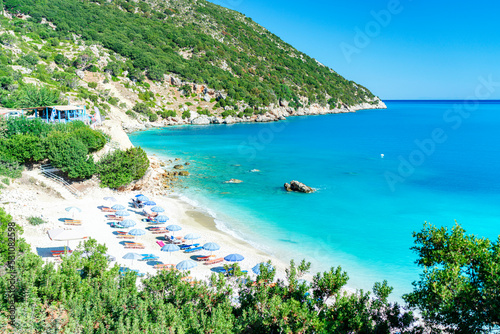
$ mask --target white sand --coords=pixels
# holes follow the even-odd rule
[[[0,206],[4,207],[24,229],[24,238],[32,247],[33,252],[40,255],[47,261],[54,261],[50,254],[51,249],[60,249],[66,245],[66,241],[53,241],[49,239],[47,231],[54,228],[71,228],[63,223],[62,218],[73,218],[64,209],[74,205],[83,211],[75,215],[75,219],[79,219],[90,237],[107,246],[107,253],[116,257],[118,264],[146,273],[155,274],[156,271],[150,263],[123,259],[124,255],[131,252],[142,254],[153,254],[159,256],[159,261],[168,264],[176,264],[197,255],[210,255],[210,252],[204,251],[188,254],[181,251],[170,253],[162,252],[155,240],[163,235],[154,235],[146,229],[149,225],[141,220],[144,216],[137,214],[141,210],[131,208],[129,202],[138,192],[119,192],[97,187],[93,187],[87,190],[82,198],[78,199],[54,183],[32,171],[24,173],[23,179],[17,180],[0,194]],[[221,246],[220,250],[213,253],[217,257],[223,257],[232,253],[239,253],[246,258],[240,262],[241,268],[249,272],[254,277],[251,268],[260,262],[271,260],[277,269],[277,277],[283,278],[286,265],[278,259],[273,258],[243,241],[216,229],[213,219],[197,211],[190,205],[179,200],[146,192],[141,192],[165,209],[164,213],[171,219],[165,225],[176,224],[182,227],[181,231],[175,233],[176,237],[194,232],[200,234],[201,238],[193,242],[202,244],[209,242],[216,242]],[[113,232],[126,229],[116,229],[110,227],[104,213],[98,207],[108,204],[103,198],[109,196],[118,199],[115,203],[124,205],[131,214],[127,219],[132,219],[137,222],[135,228],[146,230],[146,234],[134,239],[147,247],[141,250],[125,249]],[[198,262],[198,266],[191,270],[191,276],[201,280],[211,276],[213,267],[220,267],[224,263],[206,267],[202,262]],[[30,216],[41,216],[49,223],[34,227],[25,220]],[[69,241],[70,249],[75,249],[80,241]],[[33,177],[39,181],[34,181]]]

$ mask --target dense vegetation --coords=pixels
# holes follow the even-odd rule
[[[4,274],[9,257],[7,250],[7,228],[12,219],[0,208],[0,331],[9,333],[7,311],[9,302],[15,301],[16,321],[11,332],[68,333],[269,333],[485,333],[499,329],[499,305],[498,280],[500,272],[499,244],[465,235],[463,230],[457,226],[452,232],[427,226],[420,232],[415,234],[420,263],[431,266],[424,273],[414,292],[406,296],[412,306],[419,306],[426,321],[425,327],[416,323],[413,313],[387,300],[392,289],[386,282],[374,284],[373,294],[360,291],[354,294],[345,294],[340,291],[348,281],[348,276],[340,267],[315,275],[311,283],[300,281],[301,276],[309,270],[310,265],[304,261],[298,266],[292,262],[286,272],[286,281],[274,280],[275,270],[261,265],[261,273],[253,283],[234,264],[235,276],[213,274],[209,282],[197,282],[193,286],[180,279],[186,274],[163,272],[144,278],[138,288],[135,272],[120,274],[118,266],[110,267],[105,256],[106,248],[91,239],[82,245],[57,268],[52,264],[44,264],[42,258],[30,252],[30,248],[21,238],[16,241],[15,268],[16,280],[11,291],[10,273]],[[89,252],[89,257],[80,257],[81,251]],[[15,225],[20,238],[23,229]]]
[[[20,173],[20,165],[28,163],[40,162],[47,159],[55,167],[59,168],[71,179],[86,179],[98,173],[104,186],[113,187],[118,187],[139,179],[144,175],[149,165],[146,153],[140,148],[133,148],[125,152],[118,150],[96,165],[91,153],[96,152],[103,148],[107,141],[106,137],[101,132],[91,129],[82,122],[74,122],[62,124],[48,124],[38,119],[28,119],[24,117],[10,118],[4,121],[0,121],[0,174],[11,177],[18,177]]]
[[[42,2],[34,0],[4,0],[5,7],[12,13],[22,13],[31,15],[28,23],[34,23],[33,28],[26,32],[35,38],[54,41],[71,38],[71,34],[76,34],[88,41],[97,42],[129,60],[109,62],[105,70],[116,76],[126,70],[131,79],[142,81],[144,74],[152,80],[162,80],[164,72],[174,73],[189,81],[205,84],[214,89],[227,91],[228,97],[224,100],[225,105],[234,106],[237,101],[244,101],[252,107],[268,105],[281,99],[290,101],[292,107],[297,107],[304,103],[318,102],[323,105],[329,103],[332,108],[340,104],[352,105],[368,101],[374,97],[367,89],[348,80],[282,41],[276,36],[253,22],[250,18],[203,0],[162,1],[124,0],[102,1],[55,0]],[[74,88],[74,75],[70,72],[57,72],[56,80],[62,82],[69,88]],[[78,58],[73,65],[86,70],[96,69],[90,56]],[[27,53],[21,62],[29,67],[37,64],[36,54]],[[54,61],[61,66],[71,64],[69,60],[59,54],[54,57]],[[39,24],[43,17],[57,26],[55,32],[46,24]],[[17,24],[25,30],[26,22]]]

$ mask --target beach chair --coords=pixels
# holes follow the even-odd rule
[[[127,245],[126,244],[125,249],[145,249],[145,246],[143,245]]]
[[[190,253],[199,251],[203,249],[203,247],[194,247],[196,248],[191,248],[184,251],[186,253]]]
[[[197,244],[188,245],[184,244],[185,245],[181,245],[179,246],[181,250],[192,248],[200,246],[199,245],[199,243],[195,243]]]
[[[162,241],[157,241],[157,244],[161,247],[165,246],[165,243]]]
[[[216,256],[214,255],[211,255],[207,256],[200,256],[195,259],[198,261],[207,261],[211,258]]]
[[[106,218],[110,220],[123,221],[124,218],[120,216],[112,215],[106,215]]]
[[[119,222],[113,222],[109,225],[113,228],[125,228],[119,224]]]
[[[141,261],[147,261],[158,260],[159,258],[160,257],[153,255],[149,255],[151,256],[146,256],[143,258],[139,260]]]
[[[125,231],[117,231],[116,233],[120,235],[126,235],[129,233]]]
[[[168,232],[167,230],[154,230],[153,229],[152,234],[164,234]]]
[[[65,220],[64,224],[67,225],[81,225],[82,221],[81,223],[81,220]]]
[[[106,212],[113,213],[117,211],[108,207],[102,207],[101,210],[102,212]]]
[[[211,265],[223,262],[224,260],[224,258],[216,258],[218,259],[209,260],[204,263],[206,265]]]
[[[118,235],[117,238],[120,239],[134,239],[135,237],[131,235]]]

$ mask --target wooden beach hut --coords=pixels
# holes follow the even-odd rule
[[[89,125],[91,116],[87,115],[85,106],[59,105],[61,106],[47,106],[22,109],[26,112],[33,111],[35,118],[39,118],[49,123],[61,123],[75,121],[82,121]]]

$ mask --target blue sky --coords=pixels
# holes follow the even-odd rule
[[[481,96],[490,99],[500,99],[500,0],[455,1],[399,0],[346,1],[248,0],[211,0],[215,3],[242,12],[290,44],[338,72],[346,78],[363,84],[383,99],[463,99],[476,97],[476,89],[481,83],[481,78],[490,82],[490,90],[481,92]]]

